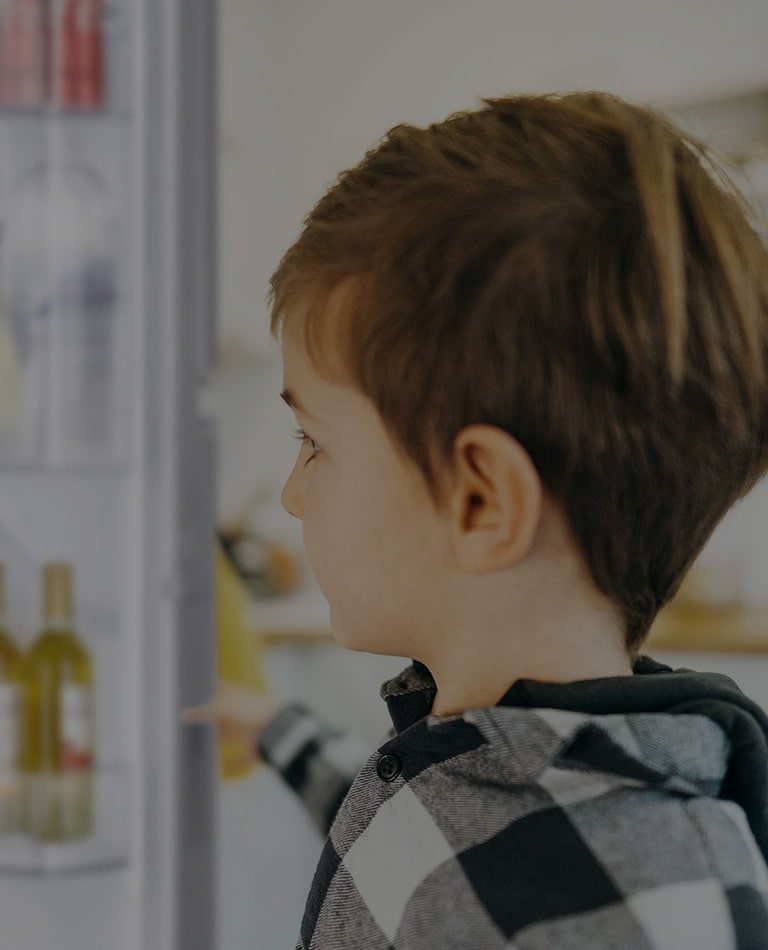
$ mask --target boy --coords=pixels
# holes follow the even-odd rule
[[[351,649],[414,657],[414,665],[382,688],[395,730],[350,782],[342,740],[297,705],[274,711],[221,693],[206,714],[260,731],[259,750],[303,797],[329,833],[309,897],[298,946],[306,950],[606,948],[672,950],[768,949],[768,720],[726,677],[669,670],[639,654],[645,634],[722,516],[768,469],[768,254],[732,191],[718,179],[702,147],[651,112],[602,93],[502,98],[425,129],[396,127],[321,199],[273,277],[273,327],[283,342],[284,398],[297,417],[302,445],[282,495],[286,510],[302,520],[307,557],[329,604],[333,635]]]

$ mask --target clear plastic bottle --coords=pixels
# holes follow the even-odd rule
[[[16,187],[5,187],[7,215],[3,222],[2,261],[0,265],[0,304],[4,309],[8,334],[8,345],[17,362],[18,406],[13,424],[4,429],[0,443],[0,456],[4,463],[34,463],[40,460],[42,449],[45,397],[46,365],[46,336],[50,311],[50,300],[47,269],[47,243],[44,236],[45,221],[46,183],[37,176],[28,184],[25,179]]]
[[[38,446],[44,461],[54,467],[86,467],[113,462],[117,445],[115,347],[117,296],[116,222],[111,214],[108,190],[97,172],[78,162],[58,162],[37,167],[22,180],[13,214],[16,227],[9,280],[12,315],[19,336],[26,342],[26,376],[29,381],[27,443]]]
[[[6,300],[3,278],[4,252],[2,228],[0,223],[0,464],[17,461],[23,433],[22,373],[19,347],[19,343],[10,320]]]

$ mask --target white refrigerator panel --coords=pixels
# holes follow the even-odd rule
[[[38,0],[2,0],[0,9],[0,188],[0,368],[10,366],[0,390],[0,558],[8,567],[9,624],[24,647],[39,628],[39,567],[47,560],[66,559],[76,570],[76,626],[93,657],[96,674],[96,832],[85,840],[42,846],[20,834],[0,840],[0,946],[23,950],[210,950],[214,947],[215,763],[211,732],[181,727],[180,709],[207,697],[214,681],[213,563],[215,435],[197,410],[196,391],[212,359],[214,343],[213,114],[213,0],[106,0],[101,23],[105,76],[105,101],[62,105],[53,84],[65,82],[59,22],[71,30],[76,9],[85,17],[92,0],[51,2],[49,79],[43,101],[24,105],[7,99],[8,25],[18,6],[35,7]]]

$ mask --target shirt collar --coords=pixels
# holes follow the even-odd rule
[[[642,707],[649,711],[666,708],[669,703],[671,682],[666,675],[672,672],[671,668],[644,656],[635,661],[632,675],[578,681],[569,683],[552,683],[523,679],[515,681],[496,705],[532,708],[553,708],[577,711],[598,715],[636,711]],[[385,701],[396,732],[400,733],[430,713],[438,689],[428,668],[416,660],[403,672],[383,684],[380,695]]]
[[[397,676],[383,683],[380,693],[381,698],[385,701],[396,732],[401,732],[430,713],[437,691],[435,682],[428,668],[418,661],[414,662]]]

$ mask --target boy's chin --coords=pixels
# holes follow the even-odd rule
[[[386,652],[376,648],[374,643],[359,632],[352,632],[342,625],[334,624],[332,619],[331,624],[331,634],[336,642],[347,649],[355,652],[376,653]]]
[[[330,625],[331,633],[335,641],[348,650],[385,656],[408,656],[398,650],[396,645],[390,643],[386,637],[380,635],[377,637],[370,627],[361,627],[344,623],[343,619],[334,614],[333,607],[330,611]]]

